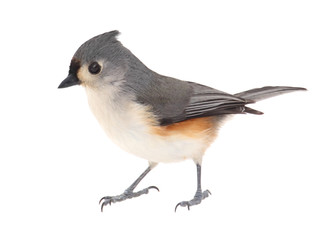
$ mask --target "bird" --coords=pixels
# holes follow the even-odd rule
[[[155,186],[151,186],[135,192],[135,190],[140,181],[154,168],[160,163],[169,163],[182,161],[190,159],[196,164],[197,178],[197,187],[193,199],[186,201],[180,201],[175,207],[175,213],[179,206],[189,208],[199,204],[212,193],[208,190],[202,190],[201,179],[202,158],[207,149],[216,138],[220,127],[234,114],[253,114],[260,115],[264,113],[247,106],[261,100],[282,94],[307,89],[300,87],[276,86],[266,86],[245,91],[234,94],[230,94],[195,82],[185,81],[159,74],[151,70],[118,40],[119,31],[113,30],[96,36],[83,43],[77,50],[71,60],[68,75],[57,88],[65,88],[77,85],[84,86],[90,108],[103,129],[111,140],[122,149],[148,161],[148,167],[123,193],[115,196],[106,196],[100,199],[101,211],[107,205],[148,194],[151,189],[160,190]]]

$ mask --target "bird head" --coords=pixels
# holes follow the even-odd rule
[[[69,73],[66,79],[62,81],[58,88],[64,88],[76,85],[81,85],[92,88],[98,88],[123,80],[127,65],[131,55],[129,51],[125,48],[122,45],[117,39],[120,31],[112,31],[94,37],[82,44],[75,53],[71,61],[69,69]]]

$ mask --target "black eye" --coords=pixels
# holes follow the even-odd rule
[[[101,70],[101,66],[96,62],[92,62],[89,66],[89,67],[88,69],[91,74],[98,74]]]

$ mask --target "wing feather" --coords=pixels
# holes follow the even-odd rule
[[[234,114],[243,113],[245,110],[245,104],[252,103],[252,101],[248,101],[242,98],[220,91],[206,86],[191,82],[186,82],[192,89],[191,93],[188,97],[187,104],[181,109],[180,114],[170,117],[163,118],[161,115],[160,124],[163,125],[167,125],[178,122],[194,118],[213,116],[227,114]]]

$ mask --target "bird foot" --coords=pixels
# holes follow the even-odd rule
[[[199,191],[197,191],[193,199],[189,201],[183,201],[178,203],[175,208],[175,213],[176,211],[178,206],[185,207],[187,207],[189,211],[190,209],[190,207],[196,205],[200,204],[202,200],[208,197],[212,193],[208,190],[203,191],[205,192]]]
[[[103,211],[104,206],[109,205],[107,204],[111,205],[111,203],[114,203],[123,201],[127,199],[131,199],[132,198],[141,196],[143,194],[148,194],[150,189],[156,189],[158,192],[159,190],[158,188],[154,186],[150,186],[150,187],[144,189],[137,192],[133,192],[133,189],[129,189],[125,190],[125,192],[119,195],[115,196],[106,196],[100,199],[99,204],[101,204],[101,209],[102,213]]]

